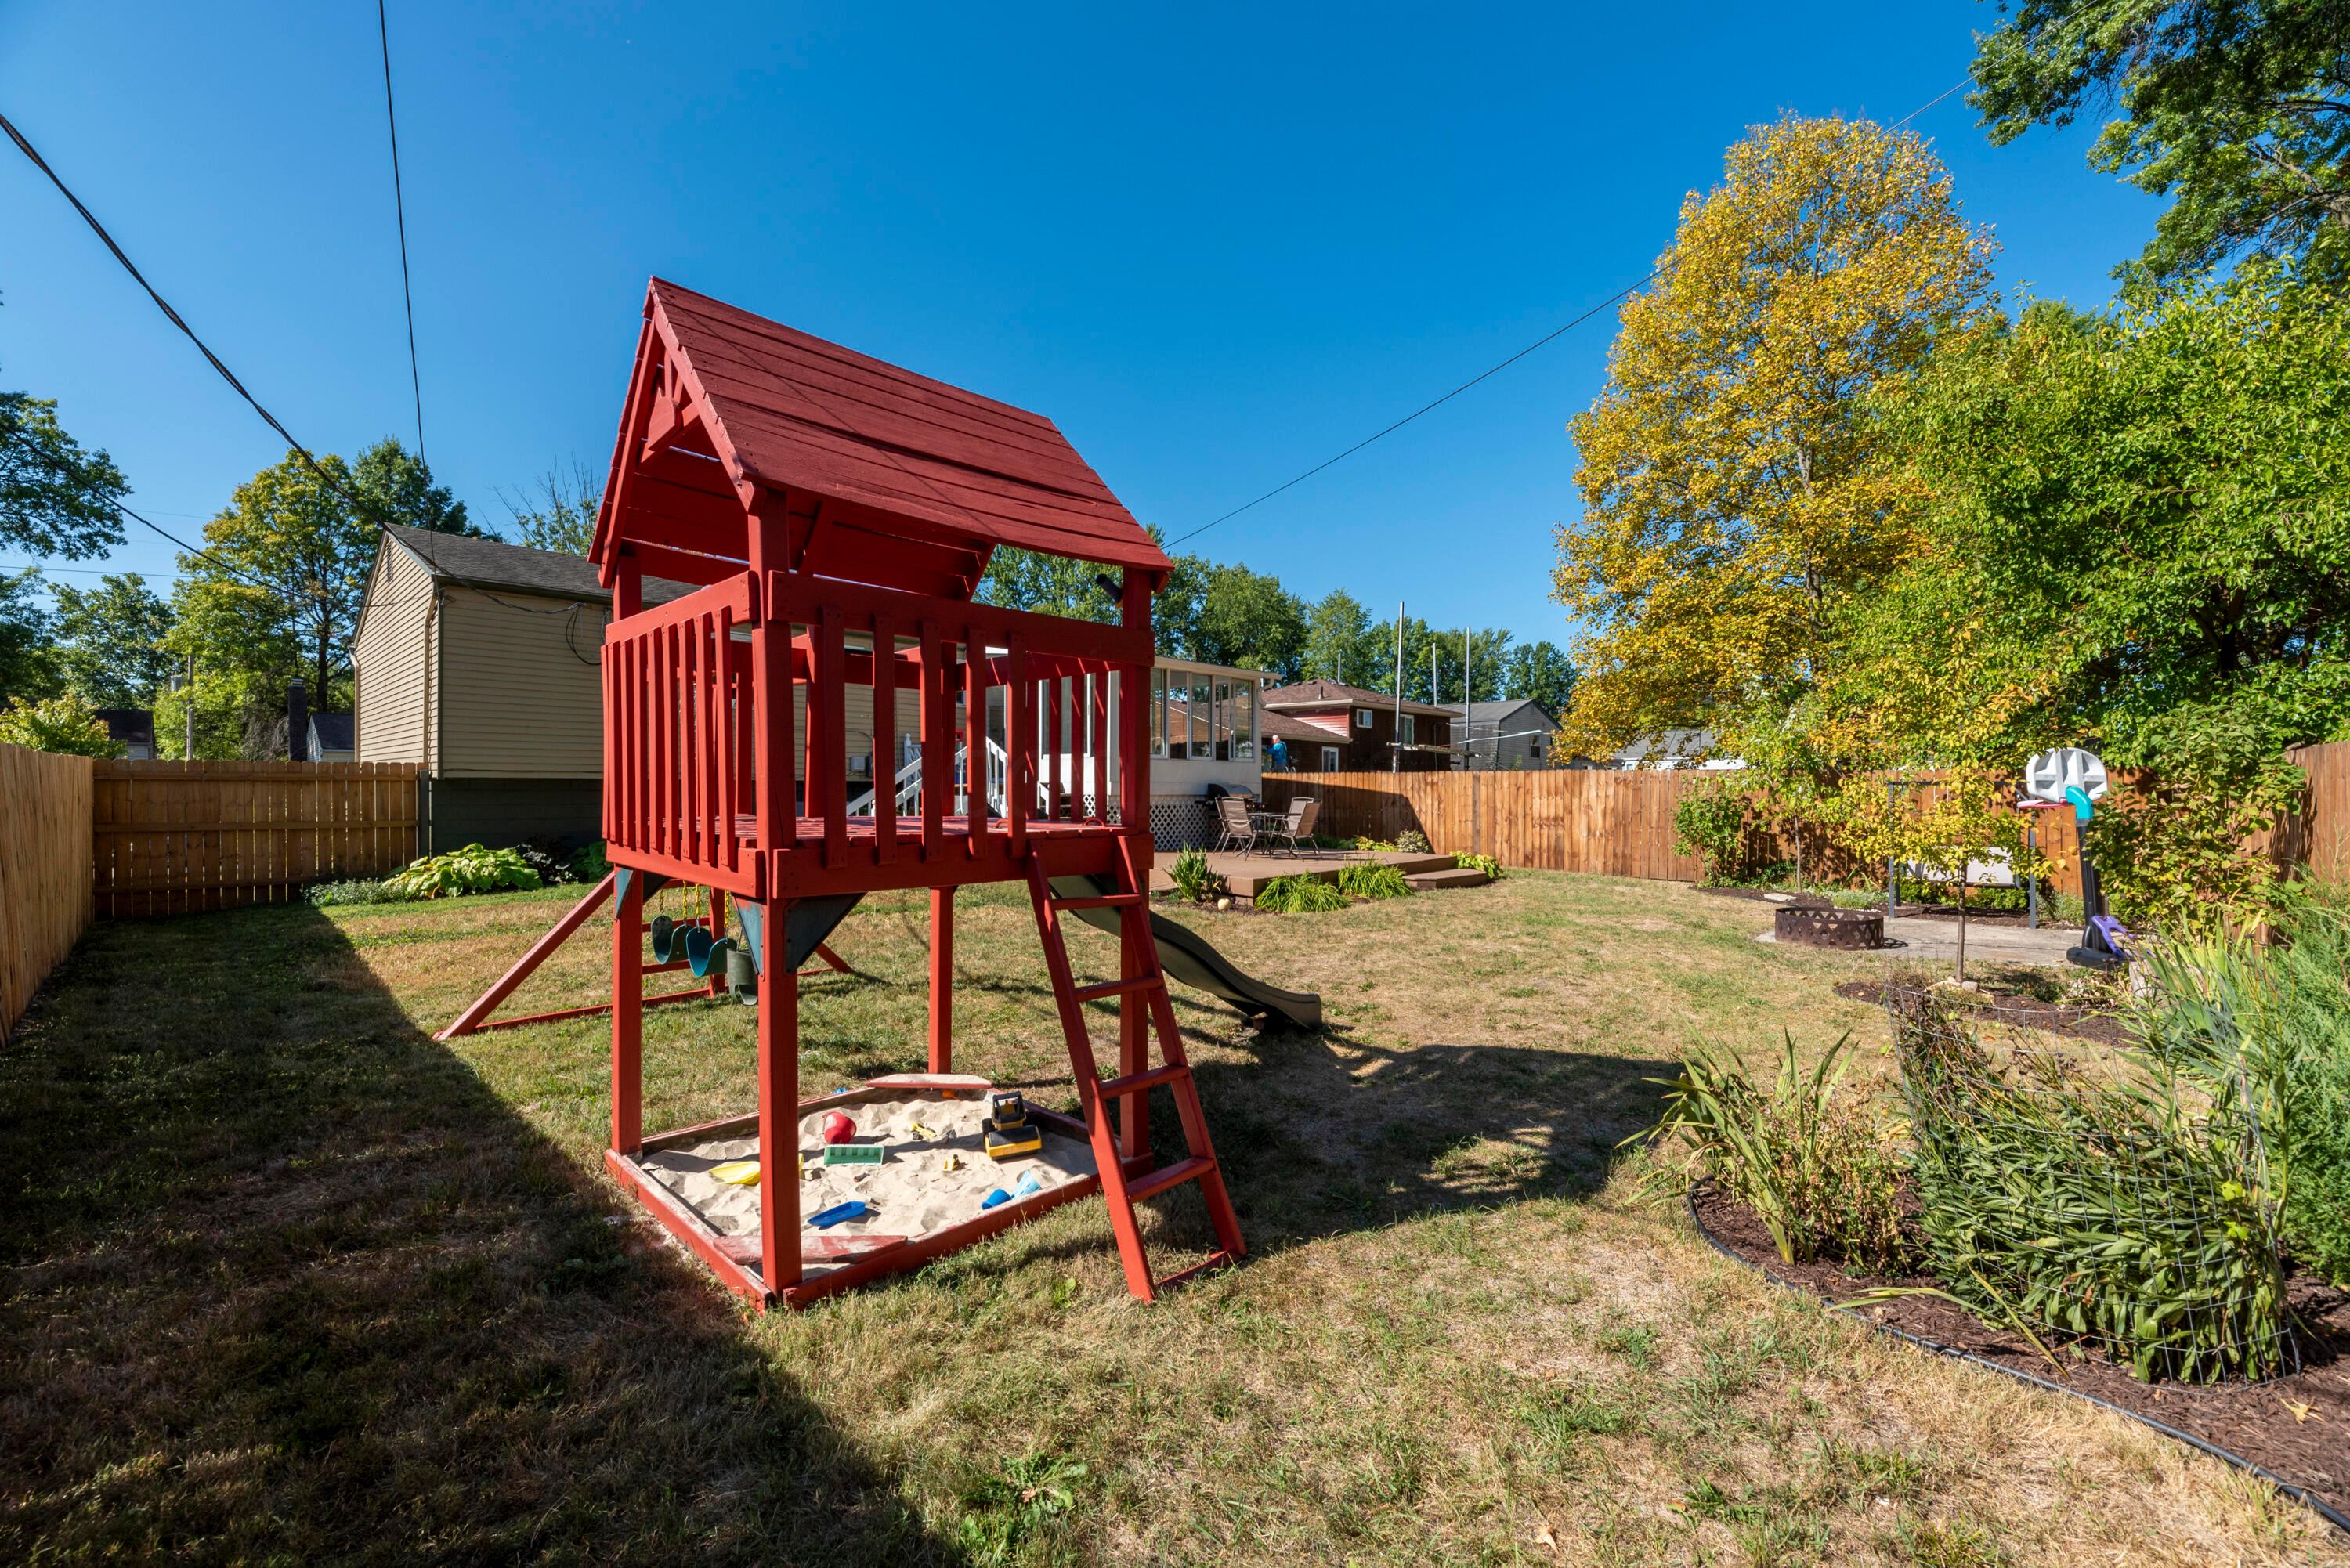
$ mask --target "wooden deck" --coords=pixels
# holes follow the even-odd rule
[[[1263,884],[1281,877],[1305,875],[1332,881],[1347,865],[1367,863],[1391,865],[1408,876],[1417,873],[1453,869],[1456,862],[1451,855],[1422,855],[1396,852],[1306,849],[1298,855],[1236,854],[1210,853],[1207,857],[1211,869],[1223,877],[1234,895],[1253,899]],[[1166,871],[1177,857],[1172,852],[1156,853],[1149,888],[1155,892],[1171,890],[1173,885]]]

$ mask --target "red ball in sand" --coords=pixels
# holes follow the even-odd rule
[[[845,1113],[834,1112],[827,1115],[824,1123],[824,1142],[829,1146],[849,1143],[856,1137],[856,1126]]]

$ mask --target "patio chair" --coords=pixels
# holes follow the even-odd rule
[[[1276,845],[1285,842],[1292,856],[1301,855],[1300,841],[1312,837],[1318,815],[1318,799],[1305,798],[1292,801],[1285,820],[1271,836]]]
[[[1218,825],[1222,836],[1216,846],[1218,853],[1236,849],[1244,855],[1254,848],[1257,834],[1249,814],[1249,800],[1236,794],[1218,796],[1214,802]]]

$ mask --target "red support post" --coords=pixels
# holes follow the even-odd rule
[[[1134,888],[1147,894],[1154,857],[1149,820],[1147,716],[1149,667],[1139,664],[1122,667],[1121,720],[1124,726],[1121,787],[1122,851],[1128,856]],[[1119,1074],[1126,1076],[1147,1070],[1149,1022],[1147,1001],[1140,993],[1130,993],[1119,999]],[[1149,1154],[1148,1096],[1137,1094],[1119,1097],[1118,1150],[1123,1160],[1144,1158]],[[1129,567],[1123,576],[1122,624],[1149,630],[1151,608],[1149,583],[1143,573]],[[1124,922],[1123,975],[1147,973],[1156,956],[1147,950],[1147,921]]]
[[[756,1079],[760,1173],[761,1257],[763,1280],[770,1292],[780,1292],[797,1283],[801,1276],[798,1153],[797,977],[785,962],[789,906],[785,900],[774,900],[762,925],[763,951],[760,965]]]
[[[954,887],[949,886],[931,889],[929,1028],[928,1071],[935,1075],[952,1072],[952,1018]]]
[[[639,1151],[642,1142],[642,942],[643,879],[641,875],[629,877],[626,888],[616,900],[612,931],[611,1149],[629,1156]]]

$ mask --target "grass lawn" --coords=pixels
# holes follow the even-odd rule
[[[572,891],[321,912],[298,907],[99,927],[61,970],[0,1062],[0,1561],[1251,1563],[2350,1563],[2344,1542],[2260,1487],[2116,1417],[1909,1352],[1763,1284],[1707,1250],[1675,1210],[1650,1205],[1615,1144],[1650,1116],[1658,1077],[1691,1040],[1885,1039],[1876,1012],[1829,990],[1874,961],[1754,944],[1756,906],[1632,881],[1519,873],[1499,885],[1311,916],[1197,916],[1237,964],[1327,1002],[1326,1036],[1251,1038],[1232,1013],[1176,992],[1253,1259],[1145,1309],[1128,1299],[1100,1203],[1082,1202],[917,1274],[795,1314],[740,1311],[604,1178],[605,1037],[601,1021],[491,1033],[442,1047],[428,1038],[552,920]],[[805,1079],[815,1089],[921,1064],[926,917],[916,897],[868,899],[833,940],[859,973],[804,985]],[[959,1067],[1074,1104],[1025,897],[967,892],[957,935]],[[749,1108],[751,1015],[730,1003],[684,1003],[646,1018],[649,1129]],[[604,963],[600,928],[530,983],[511,1011],[595,1001]],[[1155,1206],[1162,1271],[1208,1242],[1189,1188]],[[1108,972],[1110,942],[1077,932],[1077,961]]]

